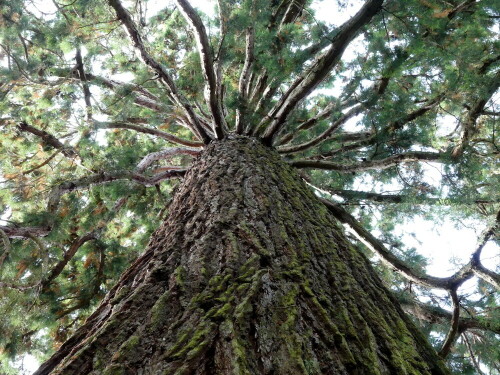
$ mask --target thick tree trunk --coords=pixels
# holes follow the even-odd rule
[[[154,235],[144,255],[129,269],[87,322],[36,374],[104,374],[108,375],[145,374],[448,374],[445,366],[380,281],[364,256],[347,241],[341,228],[294,171],[277,154],[254,139],[239,137],[212,143],[199,157],[175,195],[168,219]]]

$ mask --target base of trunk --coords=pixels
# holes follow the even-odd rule
[[[253,139],[239,137],[212,143],[200,156],[180,187],[169,209],[170,215],[153,237],[145,253],[126,273],[87,322],[36,374],[43,374],[247,374],[448,374],[442,362],[381,282],[364,256],[347,241],[341,228],[291,167],[284,163],[278,154]]]

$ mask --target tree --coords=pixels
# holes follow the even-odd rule
[[[2,249],[0,256],[0,305],[7,319],[0,323],[2,356],[7,359],[27,351],[52,354],[36,374],[238,373],[247,374],[394,374],[498,373],[500,321],[498,306],[499,273],[480,260],[487,242],[498,241],[499,203],[495,171],[498,155],[495,94],[500,83],[498,44],[494,37],[499,5],[494,1],[365,1],[354,14],[333,26],[317,20],[309,1],[218,0],[214,18],[197,11],[187,0],[149,11],[154,2],[123,3],[118,0],[53,1],[54,13],[23,0],[14,0],[2,5],[1,71],[2,185],[0,196]],[[485,229],[469,261],[447,278],[425,274],[426,261],[391,231],[399,220],[420,214],[436,218],[477,219]],[[432,183],[425,175],[437,165],[443,178]],[[477,280],[473,292],[467,294],[461,288],[468,280]],[[340,223],[349,228],[360,242],[346,233]],[[379,240],[371,233],[377,229],[384,233]],[[3,371],[10,371],[8,361],[2,361]],[[398,193],[384,193],[388,186]]]

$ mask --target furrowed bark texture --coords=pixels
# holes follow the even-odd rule
[[[406,316],[375,274],[366,258],[347,241],[341,228],[289,165],[274,151],[252,138],[238,137],[214,142],[199,156],[194,166],[187,174],[170,207],[170,215],[153,237],[145,253],[124,275],[83,327],[48,361],[40,368],[37,374],[103,374],[107,375],[166,374],[449,374],[441,360]]]

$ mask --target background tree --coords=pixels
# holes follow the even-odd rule
[[[228,166],[241,155],[214,145],[256,139],[248,160],[257,166],[261,144],[273,147],[293,170],[273,159],[265,176],[293,198],[300,180],[292,171],[296,169],[332,214],[362,241],[353,240],[357,250],[369,257],[385,283],[456,373],[500,373],[498,336],[500,329],[498,302],[499,273],[481,262],[481,251],[488,241],[498,241],[498,106],[494,102],[499,83],[498,1],[367,1],[352,18],[331,14],[344,22],[331,26],[317,20],[309,1],[218,0],[214,18],[195,11],[187,1],[179,0],[160,9],[154,2],[121,3],[116,0],[53,1],[54,12],[44,3],[14,0],[1,3],[1,172],[0,208],[4,225],[0,227],[3,246],[0,255],[0,284],[2,372],[12,371],[8,359],[29,351],[46,358],[73,334],[110,290],[102,308],[137,275],[149,252],[140,257],[154,231],[168,214],[184,223],[189,220],[178,213],[187,209],[178,197],[168,208],[178,182],[194,164],[191,174],[220,187],[220,180],[230,184],[231,169],[218,172],[214,158]],[[417,215],[433,218],[476,219],[485,229],[467,264],[458,264],[456,273],[446,278],[424,274],[427,261],[392,232],[397,222]],[[192,200],[199,206],[226,207],[192,178],[178,189],[185,195],[187,185],[206,199]],[[278,261],[260,253],[261,263],[253,272],[260,277]],[[263,252],[271,245],[249,239],[247,245]],[[429,169],[439,165],[440,181],[428,180]],[[473,291],[466,294],[460,287],[468,280],[477,280]],[[122,272],[135,260],[134,266],[121,279],[120,289],[112,289]],[[207,277],[214,288],[231,289],[219,279]],[[326,211],[304,204],[315,211],[325,227]],[[186,277],[179,265],[174,273],[180,286]],[[303,363],[312,374],[318,367],[312,359]],[[224,300],[202,308],[223,310]],[[233,234],[239,242],[254,229]],[[228,141],[230,134],[250,137]],[[249,350],[233,343],[233,352]],[[202,165],[210,166],[208,175],[203,175]],[[295,291],[297,300],[308,291]],[[383,233],[377,240],[371,232]],[[348,6],[339,1],[339,10]]]

